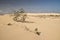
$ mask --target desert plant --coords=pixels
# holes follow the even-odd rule
[[[40,33],[42,32],[38,32],[38,28],[35,28],[35,33],[38,35],[42,34]]]
[[[42,33],[40,32],[38,32],[38,28],[35,28],[35,31],[30,30],[30,29],[25,26],[25,29],[30,32],[37,34],[38,36]]]
[[[13,24],[9,23],[6,25],[10,25],[9,26]]]
[[[20,9],[19,10],[20,13],[25,13],[24,9],[22,8]]]
[[[37,32],[35,33],[39,36],[41,33],[42,32]]]
[[[18,10],[21,10],[14,13],[15,18],[14,16],[13,20],[15,21],[20,22],[25,22],[25,20],[27,16],[27,13],[26,15],[23,9],[24,8],[22,8]]]

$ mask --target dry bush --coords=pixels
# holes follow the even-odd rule
[[[6,25],[10,25],[9,26],[13,24],[9,23]]]
[[[14,12],[14,16],[15,16],[13,19],[14,21],[19,22],[25,22],[25,20],[27,16],[27,13],[26,15],[23,9],[19,10],[21,11]]]

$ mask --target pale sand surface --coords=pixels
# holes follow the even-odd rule
[[[31,16],[28,16],[28,18],[26,18],[26,21],[29,21],[30,23],[26,23],[16,22],[13,20],[12,21],[13,16],[8,15],[10,14],[5,14],[7,15],[0,16],[0,40],[60,40],[60,18],[53,18],[55,19],[51,18],[43,18]],[[27,31],[25,28],[25,26],[29,28],[30,30],[34,31],[35,28],[38,28],[38,31],[41,32],[41,35],[38,36],[38,35],[32,32]],[[10,25],[6,25],[9,23],[13,24],[9,26]],[[27,14],[30,15],[32,14]],[[37,15],[39,15],[38,13]],[[58,15],[60,15],[59,13]],[[32,23],[30,22],[34,22]]]

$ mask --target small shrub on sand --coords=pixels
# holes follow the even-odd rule
[[[21,10],[14,13],[14,17],[15,16],[13,19],[14,21],[19,22],[25,22],[25,20],[27,16],[27,13],[26,15],[23,9],[21,9]]]
[[[9,26],[13,24],[9,23],[6,25],[10,25]]]

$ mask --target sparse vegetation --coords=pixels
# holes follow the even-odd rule
[[[41,32],[37,32],[35,33],[39,36]]]
[[[60,15],[37,15],[33,17],[45,18],[59,18],[60,16]]]
[[[25,20],[27,16],[27,14],[25,14],[25,12],[23,8],[19,9],[19,11],[15,12],[14,11],[14,16],[16,16],[12,19],[15,21],[20,22],[25,22]]]
[[[38,36],[42,33],[40,32],[38,32],[38,28],[35,28],[35,31],[30,30],[30,29],[25,26],[25,29],[30,32],[37,34]]]
[[[38,32],[38,28],[35,28],[35,31],[37,35],[40,35],[41,32]]]
[[[9,23],[6,25],[10,25],[9,26],[13,24]]]

